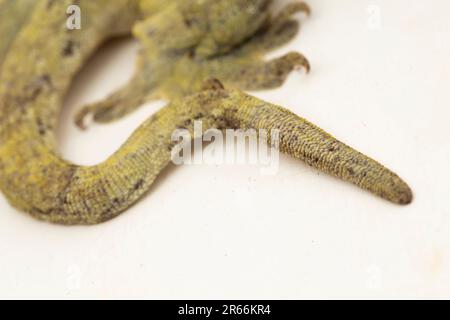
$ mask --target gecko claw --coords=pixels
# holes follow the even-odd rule
[[[95,122],[102,123],[110,121],[113,119],[112,115],[114,110],[107,106],[105,106],[101,103],[95,104],[87,106],[80,110],[75,116],[75,124],[82,130],[86,130],[88,126],[86,123],[91,121],[87,121],[89,117]]]
[[[310,16],[312,11],[311,10],[308,4],[304,2],[294,2],[287,5],[283,8],[275,19],[273,23],[276,25],[280,25],[284,23],[290,19],[294,14],[299,13],[303,13],[307,15],[308,16]]]
[[[80,129],[84,131],[88,128],[88,124],[92,122],[106,122],[105,114],[109,114],[109,108],[105,107],[101,107],[103,104],[95,104],[89,105],[83,108],[76,114],[74,119],[76,126]]]
[[[295,70],[305,69],[306,73],[309,74],[311,70],[311,65],[308,59],[303,55],[299,53],[295,52],[293,52],[285,56],[285,60],[286,59],[292,63],[294,71]]]
[[[76,114],[75,119],[75,121],[74,121],[77,127],[81,130],[85,131],[87,128],[86,121],[85,121],[90,112],[92,111],[87,108],[84,108]]]
[[[307,16],[311,16],[312,12],[312,11],[309,5],[305,2],[301,2],[297,4],[298,12],[302,12],[306,14]]]
[[[311,15],[312,11],[309,5],[305,2],[293,2],[295,3],[288,4],[283,11],[285,11],[287,14],[292,15],[296,13],[303,13],[309,16]]]

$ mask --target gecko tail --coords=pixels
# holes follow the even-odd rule
[[[180,128],[186,128],[194,138],[193,119],[202,120],[204,128],[236,129],[241,128],[266,129],[269,133],[266,138],[272,139],[271,131],[279,130],[279,147],[281,151],[308,164],[317,169],[352,183],[396,204],[409,204],[413,198],[412,190],[399,176],[379,163],[346,145],[313,124],[282,107],[261,100],[237,90],[225,90],[219,81],[214,79],[204,83],[204,91],[172,102],[143,123],[117,152],[101,164],[88,167],[71,164],[60,158],[55,151],[40,138],[38,131],[28,130],[30,123],[24,123],[24,128],[17,128],[0,147],[0,165],[6,168],[14,168],[14,173],[0,177],[1,188],[14,206],[28,212],[38,219],[66,225],[83,224],[97,224],[114,218],[138,201],[148,190],[158,176],[171,162],[173,149],[176,144],[173,140],[173,133]],[[31,135],[25,139],[23,133],[27,132]]]
[[[396,174],[378,162],[346,145],[315,125],[282,107],[263,102],[247,94],[245,98],[241,98],[236,103],[242,107],[236,109],[232,116],[233,121],[238,123],[241,127],[279,131],[279,147],[281,151],[293,157],[304,161],[309,165],[319,170],[354,184],[380,197],[397,204],[404,205],[410,204],[414,198],[410,187]],[[236,97],[241,94],[235,93]]]

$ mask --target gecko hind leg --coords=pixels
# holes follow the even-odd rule
[[[75,116],[75,123],[80,129],[85,130],[87,126],[86,120],[90,115],[95,123],[107,123],[121,118],[137,109],[140,106],[150,101],[158,99],[157,93],[148,88],[148,85],[139,77],[134,77],[130,82],[107,97],[103,100],[84,106]]]
[[[197,92],[205,79],[217,78],[228,86],[243,90],[256,90],[271,89],[281,86],[291,71],[302,68],[309,72],[310,65],[306,58],[301,54],[293,52],[271,61],[265,61],[264,56],[267,52],[283,45],[292,39],[298,32],[300,23],[292,18],[293,14],[301,12],[310,14],[309,6],[302,2],[294,2],[286,6],[274,17],[269,19],[255,34],[227,53],[207,58],[192,56],[192,50],[185,50],[177,49],[178,54],[157,51],[159,40],[166,30],[162,29],[157,34],[143,31],[154,30],[156,20],[150,19],[140,25],[136,34],[144,44],[139,57],[137,71],[130,83],[102,101],[84,107],[76,116],[75,121],[80,128],[85,128],[85,119],[88,115],[92,116],[94,122],[105,123],[116,120],[130,113],[145,103],[158,98],[163,98],[169,100]],[[180,45],[176,40],[172,45]]]
[[[290,73],[295,70],[304,69],[308,73],[311,67],[307,59],[301,54],[297,52],[291,52],[283,56],[269,61],[261,61],[237,63],[226,69],[220,69],[218,74],[216,76],[223,81],[229,86],[243,90],[262,90],[278,88],[283,84]]]

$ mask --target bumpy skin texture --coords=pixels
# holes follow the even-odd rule
[[[289,17],[296,11],[309,11],[305,4],[291,4],[274,19],[268,15],[270,0],[185,0],[181,1],[143,0],[78,0],[34,0],[29,13],[23,9],[31,3],[26,0],[0,0],[0,9],[8,7],[15,14],[2,16],[0,31],[9,32],[8,41],[0,44],[0,188],[12,205],[41,220],[64,224],[95,224],[114,218],[142,197],[159,174],[170,163],[173,144],[170,137],[175,129],[185,127],[192,130],[193,119],[202,119],[204,127],[231,128],[280,129],[281,150],[319,169],[348,181],[396,203],[406,204],[412,201],[412,191],[398,176],[376,162],[345,145],[315,126],[285,109],[250,96],[238,90],[271,88],[281,85],[289,72],[300,67],[310,68],[306,59],[298,53],[291,53],[282,58],[267,62],[262,59],[264,52],[284,43],[296,34],[299,25]],[[73,77],[85,61],[102,42],[111,37],[131,32],[143,42],[136,75],[130,84],[102,102],[85,108],[76,119],[81,127],[85,115],[92,113],[96,121],[110,121],[129,113],[143,102],[156,97],[163,97],[173,101],[141,125],[116,153],[99,165],[87,167],[74,165],[59,156],[55,141],[55,129],[62,100]],[[65,10],[73,2],[82,8],[83,30],[67,31]],[[227,89],[217,81],[210,81],[202,88],[204,80],[213,77],[220,79]],[[14,28],[14,15],[21,17]]]
[[[37,3],[33,0],[18,0],[14,1],[4,0],[0,0],[0,33],[1,37],[0,50],[0,68],[6,54],[11,44],[15,38],[17,33],[20,29],[23,24],[27,21],[29,15],[33,10],[33,6]]]

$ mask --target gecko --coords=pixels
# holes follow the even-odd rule
[[[300,53],[292,52],[271,60],[264,59],[266,53],[290,41],[298,32],[301,23],[292,15],[301,12],[310,14],[309,6],[302,2],[292,2],[275,15],[271,8],[273,0],[182,0],[0,0],[0,127],[0,189],[12,206],[40,220],[65,225],[89,225],[102,223],[118,216],[144,196],[160,173],[170,164],[174,142],[170,139],[173,131],[181,127],[193,131],[193,120],[202,120],[204,126],[224,130],[228,128],[280,130],[279,150],[317,169],[354,184],[394,203],[409,204],[413,197],[410,187],[396,174],[379,163],[348,146],[316,126],[285,108],[259,99],[245,92],[252,90],[272,89],[281,86],[293,70],[310,68],[308,60]],[[135,73],[129,83],[101,101],[83,107],[76,116],[76,125],[86,129],[88,117],[95,122],[104,123],[119,119],[152,99],[166,99],[169,103],[142,124],[114,154],[101,163],[91,166],[80,166],[63,158],[57,149],[56,130],[63,101],[74,77],[90,56],[108,39],[131,34],[141,43]],[[81,30],[67,30],[66,25],[66,10],[71,4],[81,7],[82,26]]]

